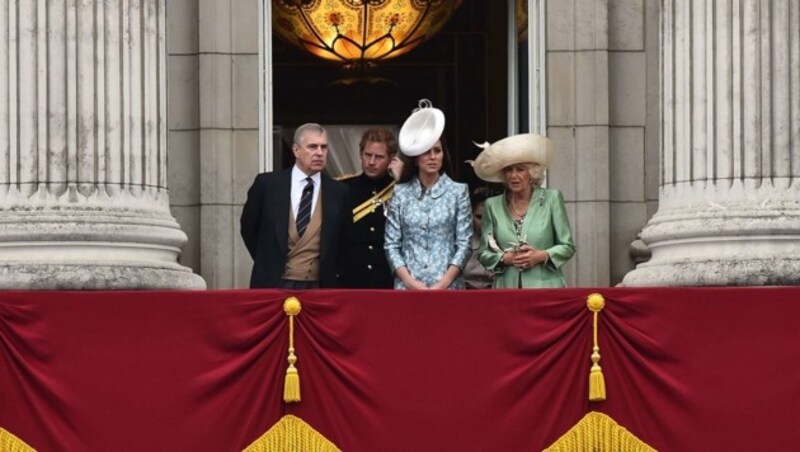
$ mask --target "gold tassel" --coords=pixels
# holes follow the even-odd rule
[[[299,372],[295,366],[297,359],[295,354],[294,341],[294,317],[300,313],[301,309],[301,302],[295,297],[288,297],[284,303],[284,311],[289,318],[289,343],[288,356],[287,360],[289,364],[286,372],[284,390],[284,401],[288,403],[301,401]]]
[[[36,452],[35,450],[13,434],[2,428],[0,428],[0,452]]]
[[[587,306],[589,310],[593,312],[593,349],[591,357],[592,363],[589,379],[589,400],[593,402],[597,402],[606,400],[606,392],[604,376],[601,368],[599,364],[600,358],[598,339],[598,322],[599,312],[605,307],[605,301],[602,295],[596,293],[588,295],[587,302]]]
[[[590,381],[589,385],[590,391],[589,399],[594,402],[603,401],[606,399],[606,394],[604,376],[599,365],[595,364],[592,367],[590,374]]]

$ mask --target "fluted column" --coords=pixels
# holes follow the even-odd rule
[[[661,179],[658,211],[642,232],[642,238],[652,252],[652,258],[624,277],[624,285],[779,285],[800,283],[800,99],[800,4],[793,0],[662,0],[661,51],[662,96]]]
[[[186,237],[170,214],[166,183],[165,0],[0,0],[0,213],[0,289],[15,288],[47,289],[204,288],[203,280],[176,262]]]

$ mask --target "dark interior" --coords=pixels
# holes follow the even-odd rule
[[[407,54],[379,63],[376,68],[366,71],[346,71],[342,65],[315,57],[273,35],[273,101],[274,123],[288,131],[305,122],[328,124],[401,124],[416,106],[419,99],[428,98],[446,114],[445,137],[453,163],[452,176],[459,180],[472,183],[476,182],[473,171],[463,162],[476,156],[479,150],[472,142],[494,141],[507,135],[507,50],[507,3],[497,1],[465,0],[443,29],[432,38]],[[285,166],[292,162],[289,146],[285,144],[281,160]]]

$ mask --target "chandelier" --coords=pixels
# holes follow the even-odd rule
[[[374,62],[389,59],[405,54],[440,30],[452,14],[460,5],[463,0],[273,0],[273,30],[285,40],[323,59],[345,63],[346,67],[362,67],[374,65]]]
[[[518,42],[522,43],[528,40],[528,0],[516,0],[516,12],[517,28]]]

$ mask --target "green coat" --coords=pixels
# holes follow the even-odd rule
[[[507,208],[504,194],[487,199],[482,222],[482,234],[478,258],[481,264],[489,270],[495,272],[493,288],[518,288],[521,273],[523,288],[542,287],[565,287],[566,283],[561,268],[576,253],[562,194],[558,190],[539,187],[535,189],[522,226],[527,243],[536,249],[545,250],[549,256],[548,262],[522,271],[513,266],[505,267],[500,263],[502,252],[492,247],[489,238],[493,237],[497,247],[503,250],[513,247],[517,240],[512,218]]]

